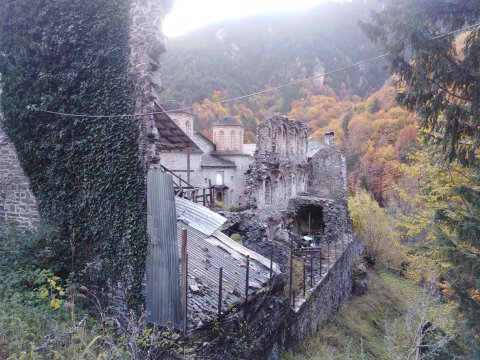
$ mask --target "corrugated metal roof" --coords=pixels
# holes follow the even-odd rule
[[[217,316],[218,307],[219,268],[223,268],[222,310],[227,311],[245,300],[246,260],[246,253],[234,251],[215,235],[207,237],[192,227],[182,224],[179,220],[178,225],[178,242],[181,243],[181,229],[187,229],[188,277],[189,290],[188,305],[188,321],[189,327],[195,327]],[[268,285],[269,279],[269,267],[260,262],[258,255],[250,258],[249,285],[249,295]],[[274,275],[280,272],[278,265],[274,264]]]
[[[180,199],[177,203],[177,209],[179,213],[177,242],[181,243],[181,229],[187,229],[188,277],[189,290],[188,305],[188,321],[189,327],[199,326],[201,322],[206,322],[217,316],[218,302],[219,268],[223,267],[223,289],[222,304],[223,312],[245,301],[246,259],[248,254],[250,258],[249,285],[249,295],[268,285],[270,278],[270,260],[251,250],[237,243],[217,229],[226,219],[206,208],[192,203],[187,205],[188,200]],[[209,219],[216,218],[214,221],[209,220],[208,234],[201,231],[202,225],[200,224],[204,218]],[[280,267],[274,262],[272,268],[274,274],[280,274]],[[180,215],[180,205],[184,210],[183,215]],[[201,209],[203,213],[201,218],[198,213]],[[213,224],[218,225],[213,232]]]
[[[173,182],[171,176],[160,171],[149,170],[147,180],[148,187],[147,208],[147,224],[149,237],[148,254],[146,264],[146,306],[150,316],[148,322],[162,326],[167,325],[171,322],[176,328],[180,329],[184,318],[182,314],[179,275],[179,265],[177,235],[177,223],[174,197],[173,192]]]
[[[188,225],[208,236],[212,235],[217,229],[227,221],[227,219],[203,206],[179,197],[175,197],[178,218],[182,221],[186,222]]]
[[[237,252],[245,257],[248,255],[260,264],[269,269],[270,265],[270,260],[266,258],[260,254],[236,242],[228,236],[220,231],[218,229],[212,236],[206,239],[214,245],[218,246],[233,255]],[[276,273],[280,273],[280,268],[277,263],[273,263],[273,271]]]

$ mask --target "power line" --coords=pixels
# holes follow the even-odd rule
[[[392,53],[388,52],[368,59],[357,62],[353,64],[332,70],[319,75],[317,75],[270,88],[248,94],[217,101],[213,101],[209,104],[222,104],[255,96],[279,90],[296,85],[343,71],[389,56]],[[87,115],[58,112],[40,109],[31,108],[30,110],[57,115],[73,117],[96,118],[134,117],[145,116],[149,116],[157,114],[170,113],[194,109],[194,105],[182,108],[145,113],[135,114],[111,115]],[[463,32],[475,27],[480,26],[480,22],[475,24],[467,26],[456,30],[433,37],[430,40],[434,40],[454,34],[458,32]],[[198,104],[197,107],[204,107],[208,104]]]

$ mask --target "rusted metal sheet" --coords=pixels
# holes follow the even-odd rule
[[[177,223],[175,203],[173,192],[173,182],[171,176],[160,171],[150,170],[147,179],[147,196],[148,207],[147,212],[148,218],[147,222],[149,238],[149,243],[146,267],[146,307],[150,315],[149,319],[151,323],[161,326],[173,325],[178,329],[182,329],[183,317],[181,305],[181,297],[179,275],[179,254],[177,238]]]

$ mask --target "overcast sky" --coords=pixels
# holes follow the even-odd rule
[[[334,0],[174,0],[173,10],[168,14],[164,22],[163,29],[164,33],[169,37],[174,37],[205,26],[209,24],[228,19],[243,18],[258,14],[264,14],[276,12],[291,12],[306,9],[322,3],[336,1]],[[336,0],[337,2],[343,0]]]

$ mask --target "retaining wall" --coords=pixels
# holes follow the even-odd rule
[[[29,182],[21,167],[14,147],[2,129],[0,127],[0,229],[9,225],[16,226],[25,229],[32,228],[38,225],[38,216],[36,199],[29,189]]]
[[[321,326],[325,325],[341,306],[350,299],[352,291],[352,277],[354,265],[363,250],[363,245],[360,239],[352,237],[344,252],[328,271],[305,302],[294,310],[289,304],[288,296],[284,296],[287,291],[280,291],[249,305],[249,311],[256,311],[254,316],[241,326],[228,328],[228,325],[236,322],[233,318],[221,321],[219,327],[223,329],[221,338],[198,348],[198,355],[216,359],[279,360],[282,354],[291,349],[295,349],[303,341],[317,332]],[[207,332],[195,339],[200,344],[204,341],[210,341],[214,334]],[[244,314],[244,309],[238,313],[238,319],[241,325]]]

